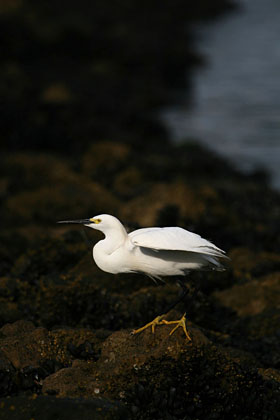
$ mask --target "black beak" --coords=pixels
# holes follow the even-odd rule
[[[82,224],[87,225],[85,224],[89,224],[93,223],[89,220],[91,219],[81,219],[79,220],[73,220],[63,221],[59,221],[56,223],[65,224]]]

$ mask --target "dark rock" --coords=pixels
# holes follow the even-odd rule
[[[276,414],[279,407],[273,403],[279,396],[280,386],[277,372],[258,372],[253,361],[247,354],[213,345],[200,331],[193,327],[189,329],[192,338],[191,342],[187,341],[180,329],[170,337],[168,334],[170,327],[159,326],[154,335],[148,330],[137,336],[132,336],[126,331],[115,332],[102,344],[101,357],[97,362],[76,361],[72,366],[47,377],[43,382],[43,394],[54,394],[62,398],[69,396],[99,396],[126,401],[136,418],[164,418],[170,416],[177,419],[187,415],[194,419],[199,416],[213,418],[217,413],[221,419],[225,410],[232,417],[241,415],[253,416],[264,407],[267,411]],[[268,396],[265,389],[270,389]]]
[[[236,285],[229,289],[213,293],[220,303],[235,310],[240,317],[253,316],[257,315],[263,312],[268,308],[277,310],[279,304],[280,288],[280,273],[274,273],[261,279],[253,280],[241,285]]]
[[[86,360],[91,359],[96,360],[98,359],[98,355],[94,350],[93,344],[88,341],[85,341],[85,342],[79,345],[80,346],[76,346],[72,343],[69,343],[67,347],[68,350],[74,357],[84,359]]]
[[[0,399],[0,419],[7,420],[30,420],[30,418],[39,418],[43,420],[78,420],[76,419],[87,420],[92,417],[97,420],[102,419],[111,420],[127,418],[128,414],[127,408],[120,403],[98,398],[85,400],[79,399],[59,399],[50,396],[28,397],[19,396],[6,399]]]

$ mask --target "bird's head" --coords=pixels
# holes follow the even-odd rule
[[[124,229],[123,226],[119,220],[115,217],[111,215],[105,214],[101,214],[88,219],[87,219],[60,221],[56,223],[77,224],[82,224],[93,229],[98,230],[105,233],[110,230],[116,230],[116,229],[120,230]]]

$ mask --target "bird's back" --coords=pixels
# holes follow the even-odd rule
[[[191,252],[195,252],[215,256],[221,258],[225,257],[225,252],[209,241],[203,238],[199,235],[179,227],[166,227],[162,228],[154,227],[152,228],[145,228],[129,233],[129,238],[133,245],[159,250],[169,250]]]
[[[139,261],[139,267],[141,264],[142,271],[154,277],[184,275],[190,270],[209,269],[222,270],[223,267],[218,258],[226,258],[223,251],[210,242],[202,238],[198,235],[178,227],[167,227],[165,228],[147,228],[136,230],[128,235],[131,246],[131,250],[137,256],[136,261]]]

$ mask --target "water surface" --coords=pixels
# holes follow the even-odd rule
[[[280,189],[280,2],[276,0],[239,0],[241,11],[229,15],[215,24],[203,25],[196,28],[198,48],[208,60],[207,66],[198,71],[194,78],[194,94],[195,102],[191,110],[181,107],[173,108],[165,110],[163,115],[174,139],[178,141],[191,137],[201,141],[232,160],[242,170],[251,171],[257,168],[264,168],[271,173],[272,183],[276,188]]]

